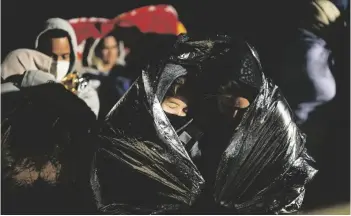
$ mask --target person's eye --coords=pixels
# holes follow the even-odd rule
[[[70,57],[70,55],[68,54],[66,55],[64,55],[63,58],[64,60],[68,60]]]
[[[177,108],[179,106],[173,103],[168,103],[167,106],[171,108]]]
[[[53,54],[52,56],[51,54],[51,58],[55,61],[59,60],[58,59],[58,56]]]

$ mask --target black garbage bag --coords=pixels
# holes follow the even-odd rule
[[[145,214],[170,212],[191,206],[199,194],[204,181],[193,162],[189,157],[163,111],[155,95],[157,88],[157,77],[162,71],[157,70],[153,73],[143,72],[135,81],[127,92],[117,103],[107,117],[99,136],[99,149],[96,153],[92,185],[94,189],[100,210],[104,213],[120,214],[124,213]],[[148,50],[153,50],[152,56],[148,56],[148,62],[155,62],[154,67],[158,66],[162,58],[168,58],[170,50],[173,46],[177,38],[173,36],[159,36],[151,34],[145,36],[143,48],[147,46]],[[143,65],[137,62],[137,66]]]
[[[2,192],[2,213],[8,214],[21,213],[47,214],[54,213],[86,213],[97,212],[97,210],[90,185],[90,175],[93,156],[96,149],[93,136],[96,135],[96,118],[91,110],[83,101],[59,84],[44,84],[44,85],[28,88],[24,88],[17,92],[2,94],[1,114]]]
[[[237,41],[225,36],[219,36],[198,40],[191,40],[186,36],[181,36],[169,58],[151,64],[122,99],[116,104],[106,120],[107,126],[103,131],[102,139],[104,144],[97,154],[96,179],[99,179],[100,186],[98,190],[101,200],[102,211],[109,213],[167,213],[171,212],[204,213],[239,213],[243,214],[282,213],[294,212],[300,208],[305,191],[304,187],[317,172],[311,165],[313,161],[306,152],[305,143],[305,136],[298,128],[294,122],[293,116],[287,103],[277,86],[263,75],[258,56],[254,49],[244,41]],[[185,149],[161,108],[158,88],[168,86],[176,78],[178,74],[169,75],[169,84],[162,80],[162,74],[169,63],[195,68],[184,73],[196,78],[195,90],[198,96],[197,106],[193,111],[194,120],[202,127],[205,134],[199,145],[202,156],[197,161],[189,159],[189,154]],[[207,95],[218,95],[220,85],[234,79],[251,89],[252,94],[246,97],[253,98],[252,104],[243,114],[243,118],[233,128],[217,115],[218,109],[214,100],[208,99]],[[133,179],[134,184],[128,184]]]
[[[301,206],[305,191],[305,184],[309,182],[317,172],[313,167],[314,160],[307,154],[305,146],[306,138],[296,125],[290,107],[279,89],[273,82],[264,76],[258,55],[254,48],[243,40],[230,38],[225,36],[218,36],[204,40],[190,41],[183,43],[184,53],[174,61],[184,64],[195,64],[201,69],[198,78],[200,98],[197,102],[199,106],[196,110],[198,121],[208,121],[200,148],[202,152],[202,160],[196,164],[206,181],[204,201],[200,201],[195,211],[207,212],[212,211],[213,213],[221,211],[219,207],[224,207],[223,212],[245,214],[282,213],[290,213],[298,210]],[[240,83],[247,89],[245,97],[253,99],[251,105],[242,113],[242,119],[232,125],[218,114],[218,105],[213,96],[220,94],[220,86],[233,81]],[[212,209],[200,210],[204,206],[210,206]],[[189,47],[193,47],[193,51],[189,51]]]
[[[189,156],[162,109],[157,97],[150,74],[143,72],[142,76],[133,84],[131,88],[116,105],[109,115],[100,136],[101,145],[96,155],[95,180],[94,188],[99,195],[101,211],[105,213],[122,214],[130,213],[137,214],[149,214],[177,212],[181,209],[187,209],[192,205],[200,194],[204,181],[201,175]]]

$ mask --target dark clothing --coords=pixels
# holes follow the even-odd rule
[[[2,157],[2,187],[3,191],[2,208],[2,213],[13,214],[26,214],[30,213],[37,214],[46,214],[93,213],[97,211],[90,186],[90,171],[93,155],[96,149],[96,143],[92,135],[96,133],[96,117],[86,103],[67,90],[60,84],[53,83],[30,87],[1,95],[1,131],[2,141],[1,145]],[[18,169],[25,160],[28,166],[35,168],[30,172],[40,172],[44,165],[49,162],[57,166],[61,166],[60,172],[55,172],[56,177],[53,182],[44,181],[43,175],[31,183],[17,182],[15,177],[19,174],[26,174],[26,169]]]
[[[95,86],[98,93],[99,98],[100,102],[100,106],[99,119],[104,119],[108,113],[117,102],[124,94],[129,88],[134,81],[132,76],[127,73],[127,69],[123,66],[115,66],[111,71],[107,72],[86,72],[83,76],[94,82],[94,81],[98,81],[98,84]]]
[[[336,91],[336,85],[334,77],[331,70],[333,62],[331,55],[331,51],[328,49],[325,41],[311,32],[300,28],[295,40],[289,47],[285,53],[280,74],[275,76],[276,81],[281,87],[296,115],[298,123],[302,123],[306,121],[310,113],[314,111],[317,107],[330,101],[335,97]],[[299,92],[303,92],[303,94],[297,93]]]

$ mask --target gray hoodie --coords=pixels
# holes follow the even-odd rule
[[[34,86],[49,82],[56,82],[54,75],[50,73],[52,59],[48,56],[35,50],[25,49],[18,49],[9,53],[5,58],[1,66],[1,77],[6,81],[10,77],[14,75],[23,75],[22,83],[17,83],[17,87],[13,82],[6,82],[1,85],[1,94],[13,91],[20,91],[19,87],[27,87]]]
[[[35,45],[35,49],[38,49],[40,39],[41,40],[42,35],[47,32],[55,29],[62,30],[68,33],[71,47],[72,52],[73,50],[74,55],[72,55],[71,62],[71,69],[69,73],[73,72],[75,70],[77,50],[78,49],[77,40],[75,32],[73,28],[69,22],[63,19],[59,18],[51,18],[46,21],[42,31],[40,32],[36,38]]]
[[[72,55],[71,56],[71,62],[70,71],[67,73],[71,73],[75,71],[77,60],[77,40],[75,32],[73,28],[69,22],[63,19],[59,18],[51,18],[46,21],[42,31],[39,33],[36,39],[35,44],[35,48],[38,49],[39,41],[41,40],[41,36],[48,31],[56,29],[62,30],[68,33],[70,42],[71,48],[74,54]],[[88,106],[92,109],[95,114],[98,115],[100,107],[98,96],[96,91],[92,86],[88,85],[86,88],[78,90],[78,91],[77,95],[86,102]]]

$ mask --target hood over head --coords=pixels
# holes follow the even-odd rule
[[[38,49],[39,43],[42,38],[41,36],[45,33],[51,30],[61,30],[65,31],[69,35],[69,39],[71,47],[72,52],[71,55],[71,62],[70,71],[68,72],[73,72],[75,68],[77,56],[77,48],[78,50],[77,40],[75,32],[73,28],[69,22],[63,19],[59,18],[51,18],[46,21],[44,26],[42,30],[38,35],[35,42],[35,48]]]
[[[159,81],[156,94],[158,98],[158,100],[162,103],[163,100],[168,90],[171,86],[174,81],[178,78],[187,74],[187,71],[183,66],[170,63],[168,64],[166,64],[162,74]]]
[[[206,95],[219,95],[218,88],[226,85],[231,82],[235,82],[239,84],[242,96],[249,99],[254,100],[263,84],[263,76],[262,69],[258,55],[253,47],[243,40],[237,39],[232,39],[228,36],[221,35],[211,36],[199,39],[195,38],[190,40],[188,35],[183,35],[178,38],[175,48],[170,56],[162,65],[157,67],[164,69],[151,71],[151,76],[154,72],[155,76],[153,79],[158,81],[157,94],[159,101],[162,101],[168,89],[174,80],[181,76],[186,75],[193,80],[192,84],[197,90],[199,94]],[[227,92],[230,94],[234,92]]]
[[[95,68],[101,71],[103,71],[103,62],[101,58],[97,53],[102,51],[103,48],[102,43],[104,42],[104,38],[114,35],[108,35],[102,38],[90,38],[86,39],[82,55],[82,65],[85,67],[90,67]],[[124,58],[126,54],[126,52],[124,49],[124,45],[123,41],[120,41],[115,38],[117,43],[118,51],[118,56],[115,63],[122,66],[125,66],[125,63]]]
[[[48,56],[42,53],[35,50],[27,49],[18,49],[9,53],[6,57],[1,65],[1,78],[5,79],[13,75],[22,75],[24,72],[32,70],[38,70],[50,73],[50,68],[52,63],[52,59]]]
[[[325,0],[315,0],[310,3],[311,5],[312,18],[311,16],[313,23],[312,29],[313,28],[317,30],[320,30],[327,27],[336,21],[341,14],[340,10],[333,3],[333,2]]]

